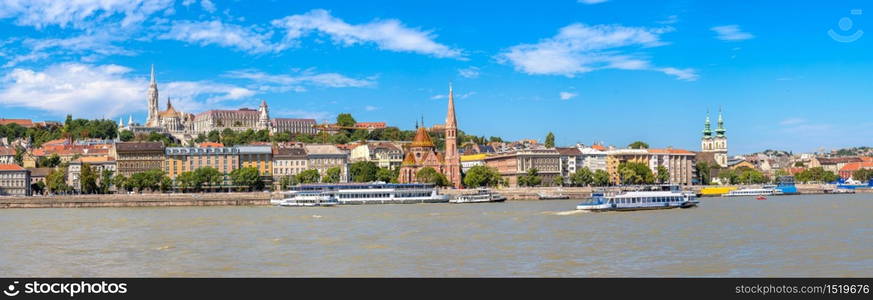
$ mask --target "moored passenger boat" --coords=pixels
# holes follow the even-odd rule
[[[728,197],[743,196],[764,196],[779,195],[783,194],[782,190],[776,188],[772,186],[766,186],[762,188],[750,189],[746,188],[733,190],[723,195]]]
[[[453,199],[449,200],[450,203],[476,203],[499,202],[504,202],[506,199],[506,197],[499,194],[488,189],[478,189],[476,194],[460,195]]]
[[[571,198],[567,195],[561,194],[541,193],[537,193],[538,199],[541,200],[553,200],[568,199]]]
[[[591,201],[580,203],[576,208],[577,210],[596,211],[621,211],[640,210],[659,209],[682,208],[688,208],[696,206],[699,202],[693,193],[681,191],[678,186],[663,186],[663,190],[655,191],[634,191],[621,193],[613,196],[606,196],[602,193],[593,193]]]
[[[338,201],[332,195],[315,192],[300,192],[298,193],[290,193],[288,198],[283,199],[278,205],[288,207],[305,207],[328,206],[333,206],[338,204]]]
[[[338,201],[338,204],[400,204],[423,203],[444,203],[449,201],[448,195],[440,195],[433,184],[422,184],[418,183],[404,184],[396,184],[380,182],[374,183],[325,184],[299,185],[291,188],[294,191],[300,193],[305,192],[329,195]]]

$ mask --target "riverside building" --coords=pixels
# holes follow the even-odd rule
[[[328,169],[336,167],[340,168],[340,182],[348,182],[348,174],[349,152],[341,149],[334,145],[326,144],[307,144],[304,146],[307,157],[307,165],[308,169],[313,169],[317,170],[322,178],[326,175]]]
[[[70,163],[67,170],[67,184],[77,191],[81,191],[81,176],[82,168],[86,165],[88,165],[97,177],[97,182],[102,179],[102,172],[105,170],[112,171],[114,175],[117,167],[115,158],[113,157],[103,156],[105,157],[82,157],[72,161]]]
[[[302,146],[283,147],[279,147],[273,148],[273,171],[274,181],[278,181],[282,176],[291,176],[296,175],[308,169],[308,163],[306,151]]]
[[[116,164],[117,174],[129,177],[133,174],[155,169],[162,169],[165,155],[165,148],[162,142],[118,142],[112,149],[110,156],[116,157]]]
[[[223,174],[223,185],[231,185],[229,174],[239,168],[240,160],[239,149],[232,147],[169,147],[165,149],[166,160],[163,163],[163,169],[169,178],[174,179],[183,173],[195,171],[196,169],[204,167],[211,167],[216,169]]]
[[[31,196],[31,184],[29,171],[15,164],[0,164],[0,196]]]
[[[555,177],[561,176],[561,166],[560,153],[554,149],[526,149],[493,155],[489,156],[484,159],[486,166],[496,169],[502,178],[506,180],[507,184],[511,187],[515,187],[519,186],[518,181],[519,177],[527,175],[529,169],[536,169],[541,180],[541,185],[553,185]]]

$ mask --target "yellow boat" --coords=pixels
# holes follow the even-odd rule
[[[700,194],[702,196],[713,196],[722,195],[728,193],[733,190],[738,189],[735,187],[708,187],[701,189]]]

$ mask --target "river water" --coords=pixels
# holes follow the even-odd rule
[[[573,211],[578,200],[529,201],[483,204],[459,204],[368,205],[325,208],[231,207],[16,209],[0,210],[0,274],[11,277],[34,276],[205,276],[209,277],[314,276],[538,276],[753,276],[873,276],[873,194],[780,196],[762,202],[751,198],[703,198],[699,208],[630,212],[584,213]]]

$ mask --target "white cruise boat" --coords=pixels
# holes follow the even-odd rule
[[[448,195],[440,195],[434,185],[430,184],[411,183],[409,184],[396,184],[380,182],[373,183],[324,184],[299,185],[291,188],[298,193],[318,193],[331,196],[340,204],[401,204],[424,203],[444,203],[449,201]]]
[[[753,189],[740,189],[732,190],[722,196],[728,197],[745,196],[762,196],[781,195],[783,191],[772,186],[764,186],[763,188]]]
[[[499,194],[488,189],[478,189],[476,194],[459,195],[454,199],[449,200],[450,203],[460,204],[461,203],[476,203],[499,202],[504,202],[506,199],[506,197]]]
[[[332,196],[328,194],[308,192],[301,192],[297,193],[290,193],[288,198],[283,199],[278,205],[288,207],[304,207],[327,206],[333,206],[338,204],[338,201]]]
[[[699,202],[693,193],[681,191],[678,186],[664,186],[660,191],[636,191],[626,192],[611,196],[605,196],[601,193],[596,193],[592,195],[591,201],[580,203],[576,208],[577,210],[596,211],[620,211],[677,208],[688,208],[696,206]]]

